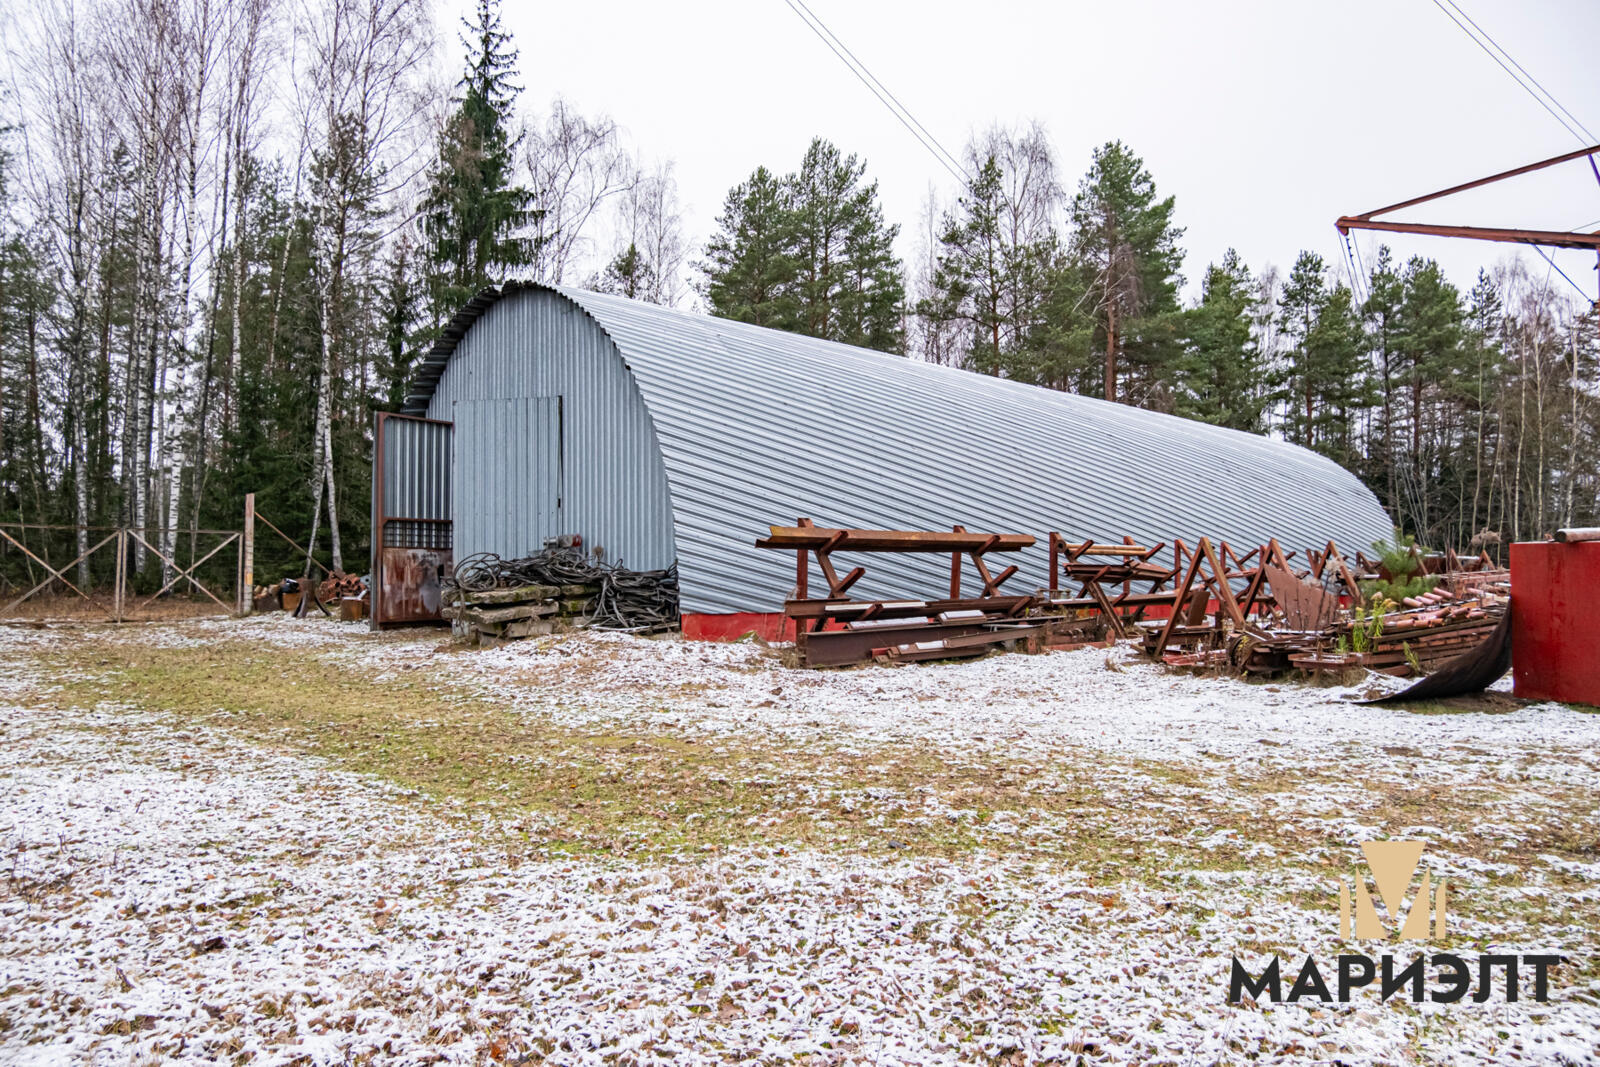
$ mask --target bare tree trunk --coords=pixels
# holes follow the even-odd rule
[[[315,418],[319,475],[318,503],[326,494],[333,568],[342,570],[342,554],[338,527],[336,483],[334,473],[331,421],[333,366],[333,344],[330,326],[325,322],[321,335],[322,360],[319,377]]]
[[[178,61],[188,63],[182,126],[183,199],[182,203],[183,241],[171,360],[173,377],[170,418],[163,436],[167,496],[162,536],[164,560],[163,584],[173,579],[180,525],[181,492],[195,427],[185,424],[189,407],[188,377],[193,310],[193,280],[198,228],[198,199],[201,146],[212,66],[215,29],[209,0],[197,0],[192,10],[192,21],[176,39],[181,46]]]
[[[1579,353],[1577,343],[1577,332],[1575,327],[1571,336],[1572,370],[1570,384],[1571,401],[1568,454],[1566,465],[1566,490],[1561,526],[1572,526],[1574,521],[1574,506],[1579,447]]]
[[[331,428],[331,424],[324,430],[325,458],[325,467],[327,483],[327,506],[329,525],[331,561],[333,569],[343,571],[343,564],[341,538],[339,523]]]
[[[310,579],[314,555],[316,551],[325,488],[327,483],[323,473],[323,462],[326,449],[321,434],[321,390],[319,381],[319,398],[318,411],[315,420],[316,425],[314,450],[316,475],[314,479],[314,501],[310,533],[307,543],[307,556],[304,562],[302,576],[303,581]]]
[[[1535,383],[1535,417],[1538,429],[1537,440],[1537,482],[1535,498],[1537,519],[1534,533],[1536,537],[1542,537],[1551,532],[1547,529],[1548,517],[1546,498],[1546,486],[1548,475],[1546,452],[1546,418],[1545,369],[1543,359],[1543,345],[1536,340],[1533,351],[1536,376]]]
[[[1512,475],[1512,527],[1511,540],[1521,540],[1522,528],[1522,467],[1525,441],[1527,432],[1527,397],[1526,350],[1519,354],[1519,405],[1518,436]]]
[[[1111,265],[1107,266],[1105,293],[1107,315],[1106,326],[1106,342],[1104,358],[1104,392],[1106,401],[1115,402],[1117,398],[1117,335],[1116,304],[1111,285]]]

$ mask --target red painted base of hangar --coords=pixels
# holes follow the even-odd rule
[[[736,641],[752,635],[770,642],[794,641],[795,631],[792,621],[781,613],[764,613],[742,612],[723,614],[684,614],[681,620],[682,633],[686,639],[708,641]]]
[[[720,614],[684,614],[681,619],[681,632],[686,639],[719,642],[737,641],[753,635],[771,643],[792,642],[795,638],[795,628],[792,620],[781,613],[740,612]],[[1170,607],[1163,605],[1151,605],[1145,611],[1144,618],[1148,620],[1163,620],[1170,614]],[[1220,606],[1213,600],[1208,603],[1207,612],[1215,615]]]
[[[1514,693],[1519,697],[1600,705],[1600,542],[1565,543],[1535,542],[1513,544],[1510,550]]]

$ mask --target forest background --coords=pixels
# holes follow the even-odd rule
[[[1600,455],[1594,449],[1600,348],[1594,307],[1541,259],[1501,255],[1461,285],[1430,259],[1375,250],[1334,260],[1303,250],[1288,267],[1245,263],[1233,252],[1189,271],[1174,206],[1133,146],[1111,140],[1067,171],[1043,124],[997,122],[973,134],[953,163],[961,184],[906,222],[886,220],[864,148],[814,138],[780,172],[756,165],[732,186],[706,239],[685,234],[672,160],[644,159],[612,117],[520,98],[517,51],[492,0],[482,0],[455,35],[435,25],[423,0],[46,0],[6,31],[9,77],[0,105],[0,522],[156,529],[164,555],[180,560],[204,527],[237,527],[243,494],[338,568],[366,569],[372,414],[401,404],[414,363],[459,305],[485,284],[515,277],[614,292],[1284,438],[1336,459],[1371,485],[1400,528],[1433,546],[1489,547],[1600,519]],[[170,564],[135,553],[146,585],[170,578]]]

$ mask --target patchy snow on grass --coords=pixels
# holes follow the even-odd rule
[[[999,848],[953,860],[748,847],[662,860],[522,859],[448,807],[314,759],[245,748],[227,734],[118,704],[74,708],[37,665],[63,640],[240,641],[333,660],[382,682],[412,672],[560,722],[826,742],[863,751],[912,740],[958,751],[1010,752],[1046,767],[1065,753],[1105,753],[1107,798],[1139,790],[1138,759],[1190,770],[1208,790],[1229,776],[1284,775],[1284,785],[1220,798],[1273,826],[1291,823],[1317,841],[1355,843],[1384,831],[1340,807],[1374,784],[1472,784],[1504,794],[1504,808],[1466,828],[1433,811],[1407,821],[1446,846],[1452,835],[1532,836],[1557,790],[1600,786],[1593,754],[1600,718],[1553,705],[1493,715],[1425,715],[1348,704],[1349,691],[1178,675],[1099,650],[892,669],[796,671],[764,647],[574,634],[482,652],[453,650],[436,632],[373,636],[356,625],[278,617],[126,632],[0,631],[0,1035],[0,1063],[874,1063],[1589,1063],[1600,1057],[1600,988],[1562,971],[1549,1004],[1380,1004],[1373,994],[1346,1005],[1227,1006],[1228,961],[1338,955],[1335,869],[1319,847],[1280,867],[1275,847],[1173,808],[1129,818],[1127,832],[1181,838],[1208,860],[1141,878],[1015,858]],[[1517,868],[1429,846],[1430,867],[1453,878],[1453,928],[1484,951],[1561,951],[1583,968],[1599,942],[1592,910],[1600,864],[1541,855],[1551,878],[1492,891]],[[912,804],[947,819],[976,816],[944,798],[861,788],[859,805]],[[1516,912],[1523,894],[1580,902],[1563,922],[1531,929]],[[1348,769],[1349,782],[1297,788],[1293,771],[1329,763]],[[996,811],[987,824],[999,837],[1037,832]]]
[[[1192,761],[1220,758],[1257,767],[1360,763],[1410,776],[1419,765],[1458,780],[1529,773],[1574,785],[1599,785],[1600,716],[1555,704],[1533,705],[1506,713],[1421,715],[1394,706],[1361,706],[1351,701],[1396,684],[1382,675],[1358,687],[1256,682],[1178,672],[1145,661],[1127,648],[1037,655],[999,655],[963,662],[826,670],[784,667],[778,651],[756,643],[718,644],[589,632],[535,639],[486,650],[454,649],[437,634],[374,640],[329,652],[345,663],[355,658],[380,681],[401,671],[425,670],[441,682],[466,686],[511,707],[536,712],[565,724],[590,726],[641,721],[698,733],[753,732],[798,743],[821,740],[866,748],[907,739],[956,746],[1001,747],[1023,758],[1047,758],[1064,744],[1101,749],[1124,757]],[[1523,756],[1537,761],[1529,772],[1516,767]],[[262,626],[274,641],[285,625]],[[1573,761],[1548,758],[1557,752],[1575,754]]]

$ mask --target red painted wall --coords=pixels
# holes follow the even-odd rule
[[[717,641],[736,641],[752,633],[765,640],[772,642],[793,641],[794,629],[792,622],[781,613],[755,613],[743,612],[724,614],[686,614],[681,618],[682,632],[685,638],[692,640]]]
[[[739,640],[753,633],[764,640],[776,643],[793,641],[795,637],[794,623],[781,613],[742,612],[722,614],[685,614],[680,622],[685,639],[722,642]],[[1170,607],[1155,605],[1147,608],[1144,618],[1151,620],[1165,619],[1170,613]],[[1214,614],[1220,607],[1213,599],[1208,604],[1208,612]],[[827,628],[838,628],[834,623]]]
[[[1518,697],[1600,705],[1600,542],[1571,543],[1537,542],[1512,544],[1510,551],[1514,690]]]

